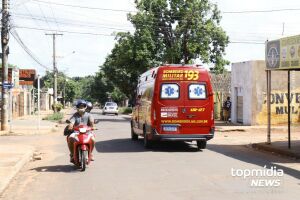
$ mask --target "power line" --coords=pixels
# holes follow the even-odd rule
[[[60,30],[59,32],[74,34],[89,35],[107,36],[111,36],[115,37],[115,35],[107,34],[100,33],[84,32],[72,31],[64,30]],[[16,28],[28,29],[33,30],[44,31],[57,32],[57,30],[53,29],[49,29],[39,28],[34,27],[18,26],[13,26]]]
[[[66,4],[53,2],[38,0],[32,0],[33,2],[37,2],[47,4],[51,4],[61,6],[70,7],[87,9],[98,10],[112,11],[121,12],[136,12],[138,11],[127,10],[117,9],[103,8],[97,7],[79,6],[81,5]],[[253,10],[235,11],[227,11],[221,12],[224,14],[237,14],[256,13],[268,13],[275,12],[294,11],[300,11],[300,8],[280,8],[282,9],[278,9],[260,10]]]
[[[75,34],[93,35],[100,36],[108,36],[115,37],[115,35],[111,34],[94,33],[88,32],[79,32],[73,31],[61,30],[61,32]],[[228,43],[239,44],[257,44],[261,45],[266,43],[263,42],[257,41],[246,41],[241,40],[237,41],[231,41]],[[33,30],[42,31],[55,31],[57,30],[49,29],[45,29],[33,27],[17,26],[13,26],[16,28],[20,28]]]
[[[292,11],[300,11],[300,8],[281,8],[283,9],[278,9],[262,10],[252,10],[236,11],[227,11],[221,12],[224,14],[240,14],[255,13],[268,13],[277,12]]]
[[[39,3],[38,5],[40,10],[49,28],[51,28],[49,23],[48,22],[46,17]]]
[[[47,19],[46,20],[45,16],[43,20],[41,16],[29,16],[25,14],[21,13],[13,13],[13,16],[22,18],[26,17],[27,19],[28,17],[34,20],[39,20],[48,22],[50,21],[49,19],[53,20],[50,22],[56,23],[55,20],[58,22],[66,24],[71,24],[73,22],[77,22],[85,24],[91,24],[95,26],[101,25],[105,25],[107,24],[91,23],[85,21],[73,20],[72,20],[60,18],[57,18],[57,21],[55,18],[47,17]],[[157,22],[151,22],[151,24],[137,23],[133,25],[143,26],[145,27],[150,26],[158,28],[169,28],[169,26],[164,26],[160,25],[159,26]],[[114,28],[114,29],[118,29],[124,31],[131,31],[127,29]],[[65,22],[65,21],[69,21],[70,22]],[[85,26],[87,25],[82,25]],[[130,26],[125,26],[128,27]],[[119,28],[119,25],[118,26]]]
[[[261,42],[249,41],[231,41],[228,43],[239,44],[252,44],[265,45],[265,42]]]
[[[111,9],[107,8],[93,7],[83,6],[77,5],[67,4],[52,2],[37,0],[32,0],[33,2],[37,2],[47,4],[51,4],[60,6],[69,7],[80,8],[84,9],[97,10],[109,11],[120,12],[137,12],[135,11],[126,10],[118,9]]]
[[[53,10],[52,5],[50,5],[51,11],[55,22],[58,30],[60,30],[59,26],[55,17]]]
[[[26,5],[26,3],[24,6],[26,10],[29,14],[31,17],[31,19],[34,19],[33,15],[31,13]],[[38,24],[36,20],[33,21],[38,25],[36,26],[41,27],[39,23]],[[45,19],[49,27],[50,29],[50,27],[46,18],[45,17],[44,15],[44,17]],[[47,43],[50,49],[50,45],[48,40],[47,39]]]
[[[12,5],[11,9],[14,9],[22,5],[24,5],[32,0],[24,0],[23,2],[17,3],[13,5]]]
[[[90,27],[107,29],[119,31],[125,31],[129,32],[134,30],[116,28],[107,26],[102,26],[99,24],[88,24],[88,22],[75,20],[70,20],[61,18],[57,18],[56,22],[54,18],[48,18],[47,23],[57,23],[67,25],[82,27]],[[245,42],[244,38],[240,39],[236,39],[233,41],[238,41],[233,43],[246,44],[253,44],[253,42],[256,44],[264,44],[264,43],[260,41],[264,41],[271,35],[265,36],[261,35],[263,34],[251,33],[241,33],[244,35],[248,35],[246,36],[248,40]],[[30,19],[42,21],[45,21],[45,19],[39,16],[33,16],[31,15],[29,16],[25,14],[14,14],[13,16],[22,18],[23,19]],[[84,33],[87,34],[98,35],[98,33],[94,33],[88,32],[89,33]],[[52,29],[46,29],[48,30],[55,31]],[[238,42],[239,40],[244,41],[242,42]],[[72,31],[72,33],[73,33],[77,31]],[[84,34],[80,32],[79,34]]]
[[[54,20],[54,17],[52,21],[51,19],[46,20],[42,18],[31,16],[21,15],[23,16],[16,15],[14,16],[19,18],[26,19],[30,19],[34,20],[43,21],[49,23],[54,23],[68,25],[72,25],[80,27],[90,27],[108,29],[122,31],[131,31],[133,30],[117,28],[106,26],[105,26],[98,24],[86,24],[86,23],[82,21],[74,21],[75,23],[72,23],[73,20],[69,20],[72,22],[69,22],[65,21],[65,22],[58,20]],[[79,22],[77,23],[75,22]]]
[[[26,13],[22,13],[12,12],[12,16],[16,17],[23,18],[40,19],[39,20],[43,19],[43,21],[50,20],[54,21],[56,19],[57,21],[70,22],[76,22],[86,24],[98,25],[102,25],[120,27],[132,28],[133,27],[131,24],[125,25],[127,24],[119,24],[112,22],[110,24],[93,22],[91,24],[91,20],[77,20],[66,18],[58,18],[56,17],[55,19],[51,17],[47,17],[47,19],[46,20],[43,16],[37,15],[29,15]],[[105,21],[103,20],[102,20],[100,21]]]
[[[42,67],[46,69],[46,70],[50,70],[50,68],[49,68],[43,64],[41,62],[33,53],[25,44],[20,37],[15,29],[11,29],[10,32],[17,42],[30,57],[38,64]]]

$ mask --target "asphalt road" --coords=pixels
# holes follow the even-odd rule
[[[264,199],[299,199],[300,193],[300,172],[294,169],[285,167],[279,163],[299,164],[292,160],[277,157],[241,146],[220,143],[217,139],[208,142],[207,149],[197,152],[195,144],[181,142],[177,143],[167,142],[156,144],[152,150],[145,150],[141,139],[137,141],[131,141],[129,119],[124,116],[101,115],[96,110],[93,117],[98,121],[96,135],[96,148],[94,152],[95,159],[85,172],[77,171],[69,162],[68,151],[63,134],[57,134],[19,138],[18,142],[25,140],[37,146],[43,156],[42,160],[28,163],[0,198],[10,200],[35,200],[102,199],[138,200],[157,199],[169,200],[184,199]],[[237,171],[243,173],[268,170],[263,168],[266,164],[266,168],[275,167],[283,170],[285,174],[270,177],[266,175],[259,176],[255,175],[244,178],[237,175]],[[251,186],[252,180],[257,181],[279,180],[280,186]]]

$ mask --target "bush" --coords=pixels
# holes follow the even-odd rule
[[[61,113],[57,112],[59,113],[54,113],[45,117],[45,118],[42,119],[44,120],[55,121],[59,121],[63,119],[64,115],[65,114]]]
[[[61,103],[57,103],[52,105],[52,109],[53,111],[56,106],[57,112],[59,112],[63,109],[63,105]]]
[[[125,108],[121,108],[120,111],[121,114],[131,114],[132,112],[132,108],[130,107],[123,107]]]

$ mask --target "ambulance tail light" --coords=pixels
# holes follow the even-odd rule
[[[154,110],[153,113],[153,119],[155,122],[156,118],[156,110]]]
[[[214,120],[214,110],[212,110],[211,116],[211,120]]]

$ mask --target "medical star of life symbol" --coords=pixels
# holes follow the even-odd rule
[[[175,91],[174,88],[173,88],[169,86],[170,87],[168,87],[165,89],[165,93],[169,96],[173,95]]]
[[[203,89],[199,87],[198,87],[194,89],[194,94],[198,96],[202,95],[203,93]]]

